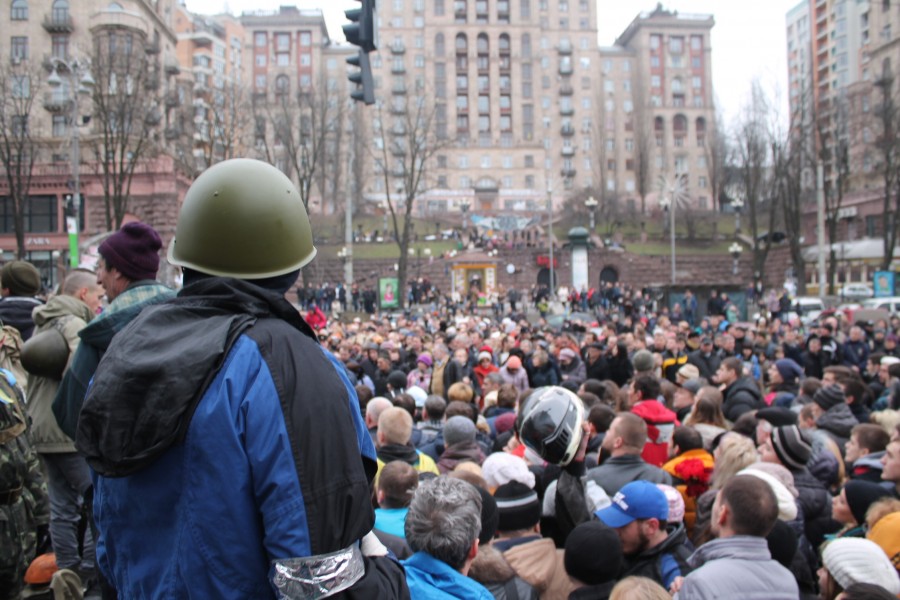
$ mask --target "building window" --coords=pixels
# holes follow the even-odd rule
[[[285,95],[289,93],[290,84],[288,76],[284,75],[278,75],[275,81],[275,91],[277,95]]]
[[[51,52],[53,57],[65,60],[68,60],[69,39],[69,35],[51,35]]]
[[[24,36],[13,36],[11,39],[11,59],[28,60],[28,38]]]
[[[531,4],[531,0],[520,0],[520,15],[521,19],[526,20],[530,20],[531,14],[531,10],[530,8]]]
[[[433,14],[436,16],[443,16],[445,11],[444,0],[434,0],[433,9]]]
[[[66,22],[69,18],[69,4],[68,0],[55,0],[52,5],[51,14],[53,22]]]
[[[254,46],[259,47],[265,48],[267,44],[267,40],[266,33],[262,32],[257,32],[254,36]]]
[[[659,48],[661,41],[661,36],[656,34],[650,36],[650,40],[649,41],[651,50],[655,50]]]
[[[675,54],[679,54],[683,52],[683,47],[684,41],[683,37],[677,36],[672,36],[669,40],[669,49],[670,53]]]
[[[55,137],[64,137],[67,133],[67,119],[65,115],[61,115],[55,114],[52,120],[52,135]]]
[[[267,62],[267,55],[265,54],[256,54],[255,57],[255,62],[256,66],[261,67],[262,67],[266,66]]]
[[[651,87],[654,88],[659,88],[661,85],[661,79],[659,75],[652,75],[651,78]]]
[[[25,231],[31,233],[56,233],[58,228],[57,219],[57,198],[53,196],[30,196],[25,204]],[[11,233],[15,232],[13,205],[10,198],[5,197],[0,200],[0,233]]]
[[[312,46],[312,34],[309,32],[301,32],[299,38],[299,46]]]
[[[27,0],[13,0],[11,7],[11,20],[28,20],[28,7]]]

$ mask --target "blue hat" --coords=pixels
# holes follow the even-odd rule
[[[654,518],[664,522],[668,520],[669,506],[665,493],[654,484],[648,481],[639,480],[626,484],[615,495],[610,506],[595,512],[596,516],[606,525],[613,528],[623,527],[638,519],[645,519]]]

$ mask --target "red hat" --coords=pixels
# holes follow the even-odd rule
[[[517,356],[514,355],[509,357],[506,363],[507,369],[518,369],[522,367],[521,359]]]

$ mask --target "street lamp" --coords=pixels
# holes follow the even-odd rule
[[[735,219],[735,234],[739,233],[741,229],[741,210],[744,206],[744,202],[742,198],[736,197],[731,200],[731,205],[734,211]]]
[[[388,241],[388,236],[387,232],[388,226],[388,211],[389,207],[387,201],[382,201],[381,206],[383,213],[383,235],[382,237],[384,241]]]
[[[734,276],[738,274],[739,259],[741,255],[742,251],[742,247],[739,243],[735,242],[729,246],[728,250],[731,255],[733,259],[733,268],[732,272]]]
[[[67,229],[69,238],[70,264],[71,268],[77,268],[79,264],[78,230],[81,207],[80,174],[79,96],[90,94],[95,82],[90,72],[90,63],[86,60],[73,59],[69,61],[56,57],[52,57],[53,68],[46,82],[53,89],[55,94],[64,93],[66,102],[71,104],[70,126],[72,175],[73,180],[72,213],[66,217]],[[59,67],[64,67],[65,82],[59,73]]]
[[[669,188],[670,196],[664,196],[660,203],[660,207],[667,213],[670,238],[671,272],[671,282],[673,286],[676,282],[676,266],[675,243],[675,208],[674,189]]]
[[[599,203],[592,195],[585,201],[585,205],[590,212],[590,229],[593,234],[595,226],[595,211]]]

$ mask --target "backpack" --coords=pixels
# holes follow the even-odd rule
[[[0,330],[0,368],[9,372],[13,378],[12,384],[18,386],[24,394],[26,391],[27,372],[22,365],[21,358],[21,352],[24,343],[20,332],[14,327],[4,324]]]

